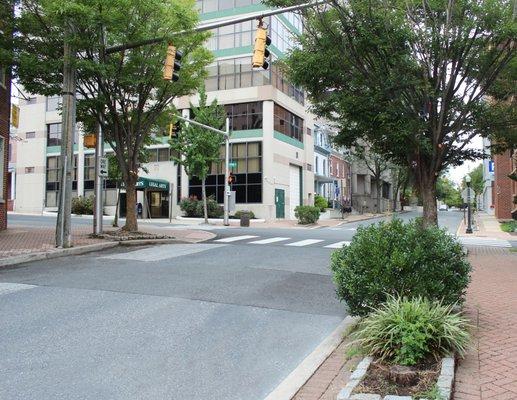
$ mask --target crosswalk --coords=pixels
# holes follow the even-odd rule
[[[253,235],[242,235],[238,236],[232,236],[214,240],[214,242],[221,243],[242,243],[254,245],[264,245],[275,244],[292,247],[303,247],[317,245],[325,248],[334,249],[338,249],[349,245],[351,241],[342,241],[329,243],[322,239],[308,239],[298,240],[287,237],[273,237],[262,239],[256,239],[260,237]]]
[[[236,236],[230,236],[214,240],[214,242],[221,243],[230,243],[258,245],[279,245],[297,248],[311,246],[315,247],[316,246],[332,249],[338,249],[350,245],[351,241],[341,241],[335,242],[331,240],[319,239],[299,239],[299,240],[288,237],[274,237],[262,238],[256,235],[240,235]],[[459,236],[457,238],[460,243],[465,246],[483,246],[494,247],[511,248],[512,244],[507,240],[492,238],[484,238]]]

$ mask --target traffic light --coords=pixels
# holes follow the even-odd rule
[[[236,183],[236,177],[233,173],[230,173],[229,177],[228,175],[228,185],[232,185],[232,184]]]
[[[176,47],[171,44],[169,44],[167,49],[167,53],[165,61],[163,77],[164,79],[169,81],[171,80],[175,82],[179,80],[179,76],[178,73],[181,68],[181,64],[180,62],[182,58],[182,53],[176,49]]]
[[[266,60],[270,55],[270,51],[266,48],[271,44],[271,38],[267,34],[267,28],[263,27],[261,22],[259,22],[259,26],[257,28],[255,41],[254,46],[254,50],[252,60],[252,68],[262,68],[266,70],[270,64]]]
[[[169,138],[176,137],[177,137],[180,129],[180,122],[178,121],[178,122],[169,124]]]

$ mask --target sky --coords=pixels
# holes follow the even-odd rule
[[[454,183],[460,184],[463,177],[481,163],[482,163],[482,160],[478,160],[473,162],[467,161],[461,165],[450,170],[447,175]],[[470,148],[475,148],[482,149],[482,139],[480,136],[476,136],[468,146]]]

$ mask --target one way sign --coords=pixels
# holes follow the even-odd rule
[[[100,160],[99,176],[102,177],[107,178],[108,176],[108,158],[106,157],[101,157]]]

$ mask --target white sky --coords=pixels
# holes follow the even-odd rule
[[[482,162],[482,160],[478,160],[473,162],[465,162],[461,165],[450,170],[447,175],[451,180],[458,184],[460,184],[464,176]],[[470,148],[475,148],[482,149],[482,139],[480,136],[476,136],[468,146]]]

